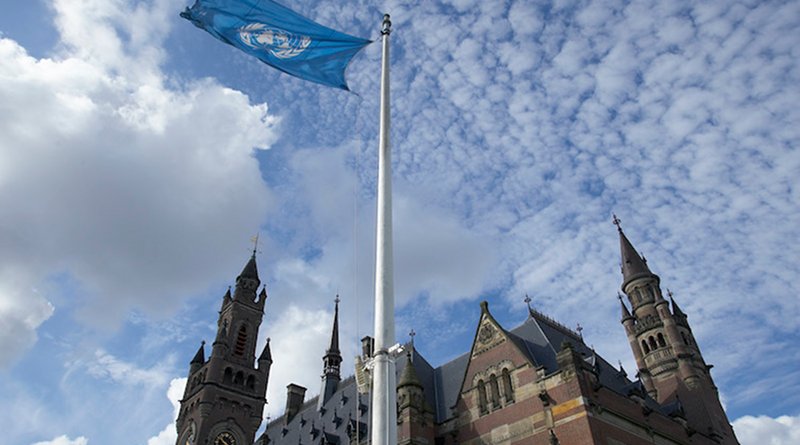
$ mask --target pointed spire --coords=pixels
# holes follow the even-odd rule
[[[339,353],[339,333],[338,324],[339,302],[341,301],[337,293],[335,300],[335,312],[330,343],[328,350],[326,351],[328,354],[333,353]]]
[[[204,350],[205,341],[201,341],[201,344],[197,352],[194,357],[191,361],[190,363],[193,364],[200,363],[198,364],[203,364],[205,363],[205,359]]]
[[[324,368],[322,376],[322,387],[318,401],[317,409],[320,411],[337,390],[338,383],[341,379],[340,366],[341,368],[342,357],[339,348],[338,321],[338,307],[340,300],[337,293],[335,300],[335,311],[330,344],[323,358]]]
[[[655,276],[649,269],[645,261],[636,251],[626,236],[621,228],[620,220],[613,214],[613,221],[617,228],[619,233],[623,281],[622,289],[624,290],[627,284],[635,279],[648,276]]]
[[[238,301],[242,301],[250,303],[255,303],[257,293],[260,282],[257,269],[256,260],[256,252],[254,249],[253,253],[240,274],[236,279],[236,284],[233,299]]]
[[[410,355],[410,350],[407,354],[407,358],[406,363],[399,380],[397,385],[398,389],[408,386],[415,386],[421,388],[423,387],[419,379],[412,361]]]
[[[223,307],[224,308],[227,304],[231,302],[232,298],[231,293],[231,289],[229,285],[228,288],[223,298],[222,308]]]
[[[256,251],[254,250],[249,260],[243,269],[238,278],[246,278],[253,279],[260,282],[258,275],[256,261]]]
[[[618,292],[618,297],[621,307],[621,321],[625,322],[625,320],[633,318],[630,312],[624,302],[623,299],[622,295]]]
[[[204,349],[205,341],[202,341],[200,347],[194,357],[190,363],[190,376],[199,370],[205,364],[205,360]]]
[[[673,296],[673,293],[668,289],[667,288],[668,295],[669,295],[672,307],[672,312],[675,316],[680,317],[686,318],[686,314],[682,311],[675,300]]]
[[[267,338],[266,343],[258,359],[259,362],[266,361],[272,362],[271,350],[270,345],[270,338]]]

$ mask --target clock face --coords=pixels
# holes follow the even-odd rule
[[[221,432],[214,440],[214,445],[236,445],[237,443],[234,436],[228,432]]]

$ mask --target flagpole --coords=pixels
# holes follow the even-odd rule
[[[395,363],[390,349],[395,341],[394,312],[391,186],[390,125],[389,56],[389,36],[391,32],[390,16],[385,13],[382,25],[382,48],[378,171],[377,198],[376,268],[375,281],[375,349],[373,361],[373,395],[371,445],[395,445],[397,440],[396,384]]]

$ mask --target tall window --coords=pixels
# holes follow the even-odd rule
[[[657,345],[655,340],[653,336],[649,336],[648,340],[648,344],[649,344],[651,350],[653,350],[657,349]]]
[[[231,368],[227,367],[224,372],[223,383],[230,383],[232,380],[233,373]]]
[[[239,330],[238,333],[234,349],[234,354],[239,356],[243,356],[244,354],[247,342],[247,332],[246,325],[242,325]]]
[[[641,342],[642,348],[645,354],[649,353],[650,351],[649,346],[648,348],[647,342],[643,339]]]
[[[478,399],[479,409],[482,414],[488,412],[487,404],[487,400],[486,389],[485,384],[483,380],[479,380],[477,389],[478,393]]]
[[[500,405],[500,400],[499,387],[496,376],[493,373],[490,377],[491,397],[492,404],[494,408],[498,408]]]
[[[661,347],[665,347],[666,345],[664,337],[662,333],[658,333],[657,336],[658,345]]]
[[[514,402],[514,398],[512,385],[510,373],[507,369],[503,369],[502,374],[503,387],[505,396],[506,403],[510,403]]]

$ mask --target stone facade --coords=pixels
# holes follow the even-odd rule
[[[257,361],[255,354],[258,330],[263,316],[263,309],[267,294],[263,288],[257,297],[259,282],[254,253],[237,279],[233,297],[229,289],[224,296],[218,319],[218,331],[212,347],[212,354],[206,361],[203,343],[191,363],[187,383],[176,422],[178,445],[229,445],[252,444],[255,439],[255,434],[262,422],[262,415],[272,359],[268,342]]]

